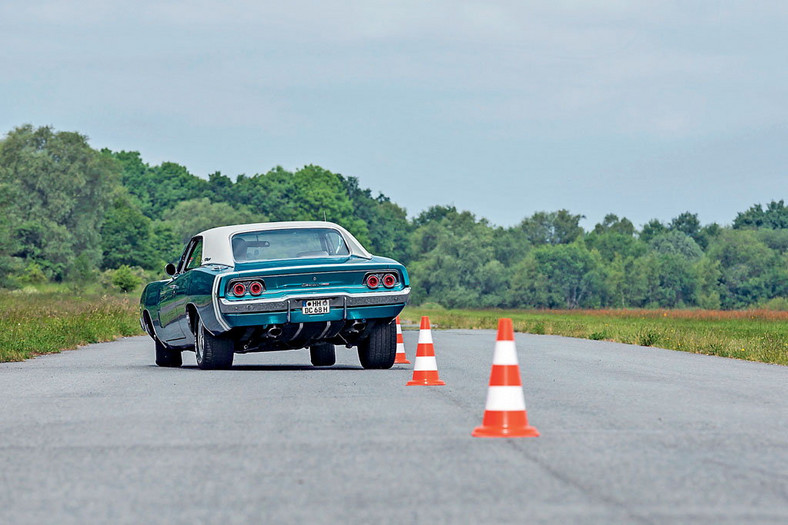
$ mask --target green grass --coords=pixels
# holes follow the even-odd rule
[[[511,317],[516,331],[537,334],[549,334],[596,340],[605,340],[770,363],[788,365],[788,312],[756,310],[746,311],[666,310],[593,310],[571,311],[495,310],[447,310],[433,307],[427,308],[408,307],[401,315],[402,320],[417,323],[422,315],[428,315],[432,323],[440,328],[477,328],[496,329],[499,317]]]
[[[409,307],[400,315],[403,320],[417,323],[421,315],[428,315],[438,328],[496,328],[499,317],[512,317],[516,331],[538,334],[550,334],[598,340],[605,340],[757,361],[788,365],[788,312],[767,311],[642,310],[531,311],[525,310],[450,310],[429,306],[421,308]],[[0,362],[23,360],[39,354],[52,353],[90,343],[113,340],[118,337],[143,334],[138,323],[138,294],[79,292],[62,285],[46,285],[15,291],[0,291]]]
[[[142,333],[138,320],[138,296],[134,294],[127,295],[113,294],[77,294],[65,286],[45,285],[35,288],[29,287],[22,290],[8,291],[0,290],[0,362],[19,361],[41,354],[54,353],[90,343],[110,341],[122,336],[138,335]]]

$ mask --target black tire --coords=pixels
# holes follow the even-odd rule
[[[393,366],[396,356],[396,326],[393,320],[386,324],[377,325],[371,329],[369,337],[359,343],[358,347],[359,359],[363,368],[368,369],[387,369]]]
[[[180,367],[182,364],[182,356],[181,351],[166,348],[158,339],[154,339],[155,345],[156,357],[155,361],[157,366],[164,367]]]
[[[228,369],[232,366],[234,354],[234,343],[232,339],[213,336],[204,326],[201,320],[198,317],[195,338],[195,352],[198,367],[203,370],[216,369]]]
[[[310,346],[310,355],[312,366],[333,366],[336,362],[336,357],[335,346],[330,343],[317,343]]]

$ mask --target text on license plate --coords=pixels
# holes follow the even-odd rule
[[[322,314],[329,313],[330,309],[329,302],[331,301],[328,299],[320,299],[318,300],[308,300],[302,301],[302,312],[309,315]]]

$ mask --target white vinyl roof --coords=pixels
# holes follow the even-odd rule
[[[346,230],[340,226],[331,222],[315,221],[293,221],[291,222],[276,222],[244,224],[218,227],[203,231],[194,237],[203,237],[203,257],[202,264],[221,264],[229,266],[235,266],[231,244],[231,237],[236,234],[241,233],[271,230],[303,228],[325,228],[337,230],[344,239],[351,254],[366,258],[371,258],[371,254],[365,250],[361,244]]]

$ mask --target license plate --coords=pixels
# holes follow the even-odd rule
[[[308,300],[302,301],[302,312],[308,315],[312,315],[329,313],[330,309],[330,299],[320,299],[318,300]]]

